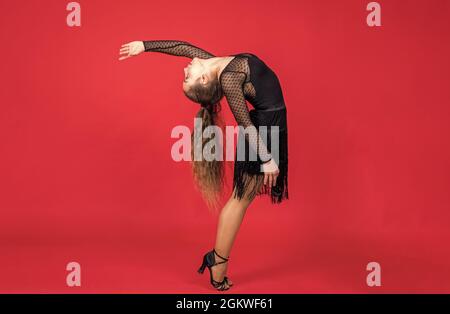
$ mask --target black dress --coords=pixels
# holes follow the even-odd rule
[[[246,193],[251,196],[258,195],[270,195],[272,203],[279,203],[288,198],[288,151],[287,128],[287,113],[282,91],[279,81],[275,73],[260,59],[252,53],[240,53],[229,55],[234,57],[223,70],[219,79],[223,92],[238,125],[248,130],[254,125],[257,132],[245,132],[241,128],[236,155],[233,182],[234,196],[240,200]],[[171,40],[143,41],[146,51],[159,52],[177,56],[192,58],[196,57],[206,59],[216,56],[185,41]],[[272,158],[276,161],[280,171],[274,187],[270,187],[262,185],[264,174],[261,170],[261,164]],[[248,110],[246,100],[252,105],[254,109]],[[266,131],[263,137],[260,130]]]

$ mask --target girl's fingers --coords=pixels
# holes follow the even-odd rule
[[[276,186],[277,175],[275,173],[273,181],[273,185],[271,186]]]
[[[272,174],[269,174],[269,187],[273,186],[272,185],[272,181],[273,179]]]
[[[119,60],[123,60],[126,59],[130,57],[129,55],[121,57],[120,56]]]
[[[268,175],[266,172],[264,175],[264,185],[267,185]]]
[[[128,47],[123,47],[119,49],[121,50],[119,51],[123,51],[131,49]]]

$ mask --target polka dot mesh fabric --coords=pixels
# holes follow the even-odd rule
[[[167,40],[155,40],[151,41],[143,41],[146,52],[159,52],[168,54],[176,56],[182,56],[190,58],[194,58],[194,57],[206,59],[210,58],[215,57],[214,55],[185,41]]]

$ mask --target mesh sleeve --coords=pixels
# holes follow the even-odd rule
[[[229,105],[238,125],[242,126],[245,128],[254,126],[251,120],[243,91],[243,83],[245,82],[246,74],[241,72],[233,72],[227,71],[220,76],[223,91]],[[250,132],[248,135],[248,140],[249,144],[254,151],[258,153],[259,158],[264,162],[272,158],[271,154],[268,151],[267,147],[260,136],[259,132]]]
[[[154,40],[150,41],[143,41],[146,52],[158,52],[172,55],[177,56],[182,56],[190,58],[198,57],[204,59],[215,57],[214,55],[185,41],[167,40]]]

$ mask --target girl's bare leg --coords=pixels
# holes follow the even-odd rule
[[[246,194],[241,200],[239,200],[233,197],[234,192],[223,208],[219,216],[216,239],[215,248],[217,252],[220,256],[227,257],[229,256],[235,239],[247,209],[253,200],[254,198]],[[228,263],[222,263],[212,268],[214,280],[221,282],[226,274]],[[222,258],[216,256],[216,261],[222,261]],[[262,184],[255,181],[255,184]],[[232,284],[231,280],[227,281]]]

